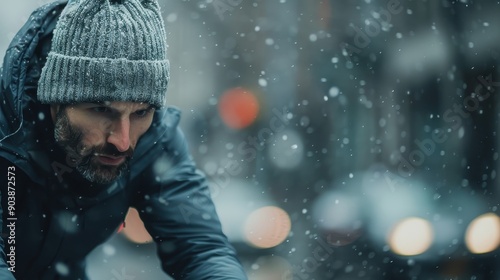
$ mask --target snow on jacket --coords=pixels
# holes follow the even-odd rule
[[[85,279],[85,258],[90,251],[113,235],[124,219],[129,207],[136,207],[148,231],[156,243],[159,257],[164,271],[176,279],[247,279],[232,247],[223,233],[203,174],[197,170],[187,148],[186,141],[178,127],[180,112],[173,107],[155,111],[152,127],[140,139],[130,164],[130,171],[115,182],[89,190],[89,182],[71,180],[77,173],[68,163],[53,155],[57,151],[49,147],[53,139],[49,108],[36,101],[37,82],[49,50],[53,30],[66,1],[57,1],[37,9],[14,38],[7,51],[0,74],[0,160],[2,211],[0,247],[0,280],[15,279],[9,269],[14,270],[16,279]]]

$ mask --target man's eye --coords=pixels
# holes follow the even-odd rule
[[[108,107],[94,107],[91,109],[95,112],[102,113],[107,113],[111,111]]]
[[[140,110],[135,112],[136,115],[140,117],[143,117],[147,115],[149,111],[149,109],[143,109],[145,110]]]

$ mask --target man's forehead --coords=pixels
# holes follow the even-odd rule
[[[94,101],[90,102],[85,102],[72,104],[77,107],[83,106],[81,107],[90,106],[103,106],[113,108],[124,108],[122,109],[129,108],[146,108],[153,107],[153,105],[144,102],[122,101]]]

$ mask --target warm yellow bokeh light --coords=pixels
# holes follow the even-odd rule
[[[492,213],[488,213],[478,217],[471,222],[467,228],[465,238],[465,242],[469,250],[473,253],[479,254],[486,253],[490,252],[498,248],[500,244],[500,218],[496,214]]]
[[[152,238],[146,230],[137,210],[133,208],[130,208],[126,216],[125,222],[125,226],[121,232],[131,241],[135,243],[149,243],[153,241]]]
[[[434,236],[433,230],[431,224],[422,218],[412,217],[410,218],[406,218],[395,225],[389,235],[388,241],[390,247],[393,252],[400,255],[409,256],[418,255],[424,253],[432,244]]]
[[[291,229],[291,221],[289,215],[281,208],[273,206],[266,206],[253,211],[248,217],[245,223],[244,230],[244,234],[248,242],[252,245],[259,248],[270,248],[281,244],[287,237]]]

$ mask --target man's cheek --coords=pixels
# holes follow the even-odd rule
[[[105,137],[103,133],[100,129],[96,128],[93,128],[85,131],[82,139],[83,145],[90,146],[96,146],[101,144],[104,143],[104,139]]]
[[[107,131],[111,131],[111,121],[106,119],[100,118],[90,121],[91,122],[86,122],[85,127],[89,127],[83,130],[83,134],[84,132],[83,138],[86,142],[92,146],[104,144],[105,140]]]

